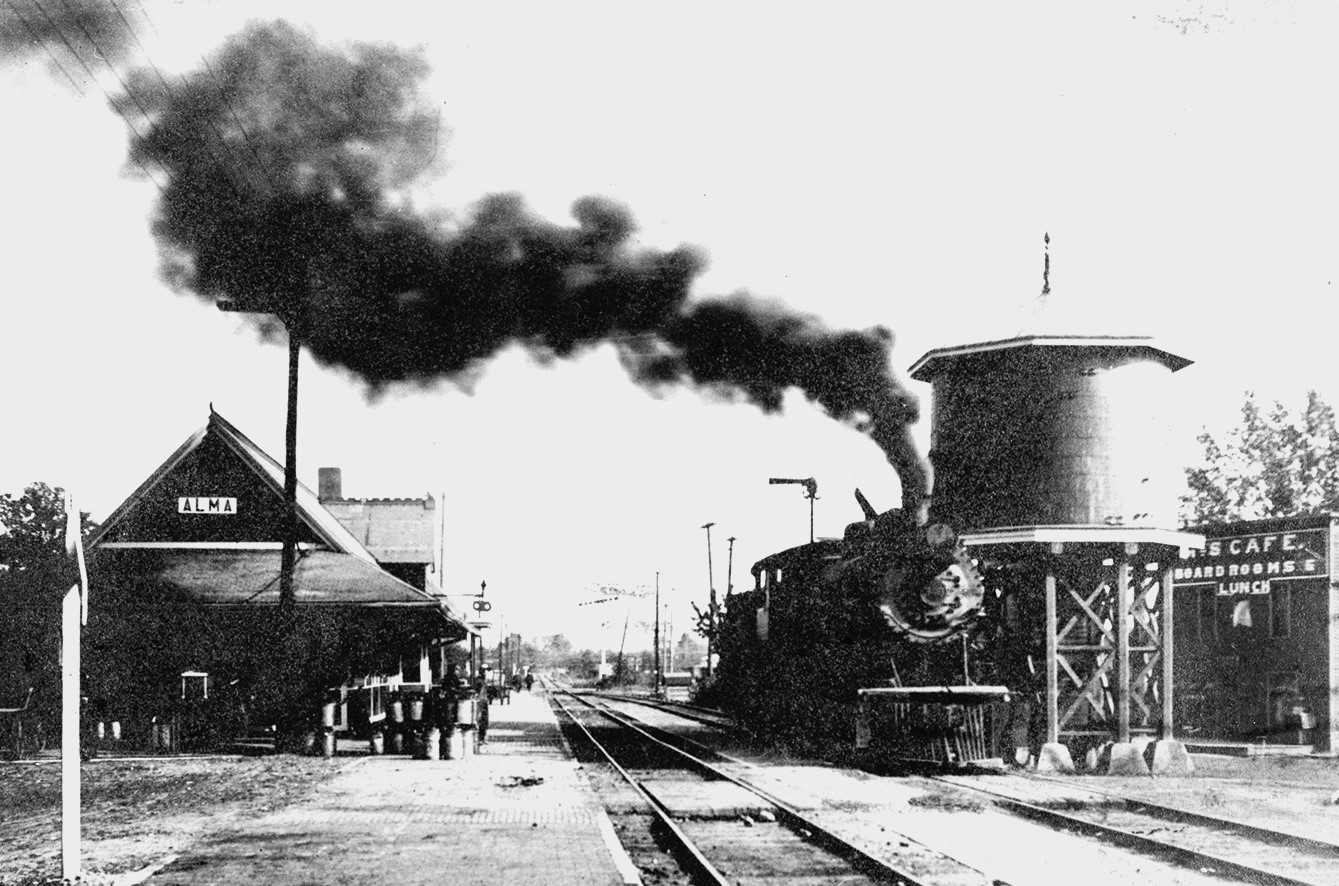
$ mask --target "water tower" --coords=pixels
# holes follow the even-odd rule
[[[935,471],[930,520],[956,526],[995,591],[1000,669],[1036,700],[1033,734],[1045,739],[1037,759],[1039,768],[1072,768],[1072,752],[1110,750],[1110,772],[1178,769],[1188,758],[1172,734],[1172,574],[1182,551],[1203,546],[1203,538],[1176,529],[1177,466],[1169,432],[1171,375],[1191,363],[1146,336],[1083,332],[1058,316],[1046,288],[1039,317],[1015,337],[928,351],[910,370],[911,377],[933,385],[931,464]]]

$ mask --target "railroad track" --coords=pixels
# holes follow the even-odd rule
[[[1015,858],[993,857],[989,851],[978,852],[982,840],[971,839],[972,846],[947,849],[967,862],[967,867],[1001,872],[1010,882],[1048,882],[1058,868],[1014,863],[1019,852],[1047,857],[1059,849],[1075,860],[1064,864],[1066,883],[1072,874],[1094,882],[1106,882],[1119,865],[1150,883],[1237,882],[1315,886],[1339,882],[1339,846],[1103,792],[1075,787],[1071,782],[1016,775],[942,776],[890,779],[904,789],[923,784],[932,795],[927,805],[952,810],[994,809],[995,820],[979,817],[976,824],[969,823],[970,815],[962,815],[964,832],[990,834],[1004,826],[1000,816],[1018,821],[1008,832],[1013,835]],[[706,759],[727,761],[726,767],[755,782],[759,771],[740,772],[740,766],[748,764],[718,755],[690,739],[667,733],[669,740]],[[846,818],[825,812],[822,819],[843,833],[860,828],[854,813]],[[1050,831],[1066,842],[1053,847],[1018,827]],[[928,831],[920,832],[913,823],[910,833],[931,846],[946,845]],[[1103,856],[1082,856],[1076,844],[1086,844]],[[651,705],[681,717],[685,713],[674,706]],[[961,797],[978,796],[984,801],[952,800],[955,789]],[[776,791],[789,796],[778,781]],[[620,703],[635,699],[609,699]]]
[[[765,791],[729,775],[711,762],[712,751],[685,738],[668,733],[613,711],[599,701],[557,689],[550,696],[563,714],[640,795],[657,820],[661,836],[695,883],[729,884],[783,881],[789,884],[900,884],[904,886],[976,886],[997,883],[981,871],[930,848],[902,841],[900,857],[907,860],[896,866],[864,851]],[[616,727],[591,728],[585,721],[597,718]],[[560,692],[573,702],[569,704],[558,697]]]
[[[1046,825],[1095,838],[1187,868],[1261,886],[1325,886],[1339,882],[1339,845],[1087,788],[1079,788],[1067,782],[1031,776],[1005,775],[979,777],[942,775],[931,780],[989,796],[995,804],[1012,813]]]
[[[733,719],[723,712],[685,702],[657,699],[653,697],[612,693],[595,693],[596,697],[646,706],[709,726],[737,733],[744,733],[742,729],[734,723]]]

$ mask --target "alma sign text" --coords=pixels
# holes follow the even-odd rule
[[[237,514],[237,499],[233,497],[216,497],[194,496],[192,497],[178,497],[178,514],[233,515]]]

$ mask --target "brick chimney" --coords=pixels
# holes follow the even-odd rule
[[[342,478],[341,469],[337,467],[320,467],[318,471],[318,497],[320,501],[337,500],[342,499]]]

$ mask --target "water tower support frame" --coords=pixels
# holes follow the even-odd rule
[[[1151,762],[1156,772],[1179,768],[1185,750],[1174,739],[1173,573],[1181,551],[1203,545],[1202,536],[1165,530],[1110,527],[1025,527],[965,534],[963,540],[988,569],[1003,577],[1003,592],[1013,600],[1014,623],[1008,628],[1012,650],[1037,650],[1044,640],[1044,671],[1036,669],[1038,706],[1032,730],[1044,743],[1038,766],[1071,767],[1070,748],[1090,750],[1088,764],[1105,765],[1110,772],[1141,771]],[[1132,744],[1136,737],[1159,740],[1151,753]]]

